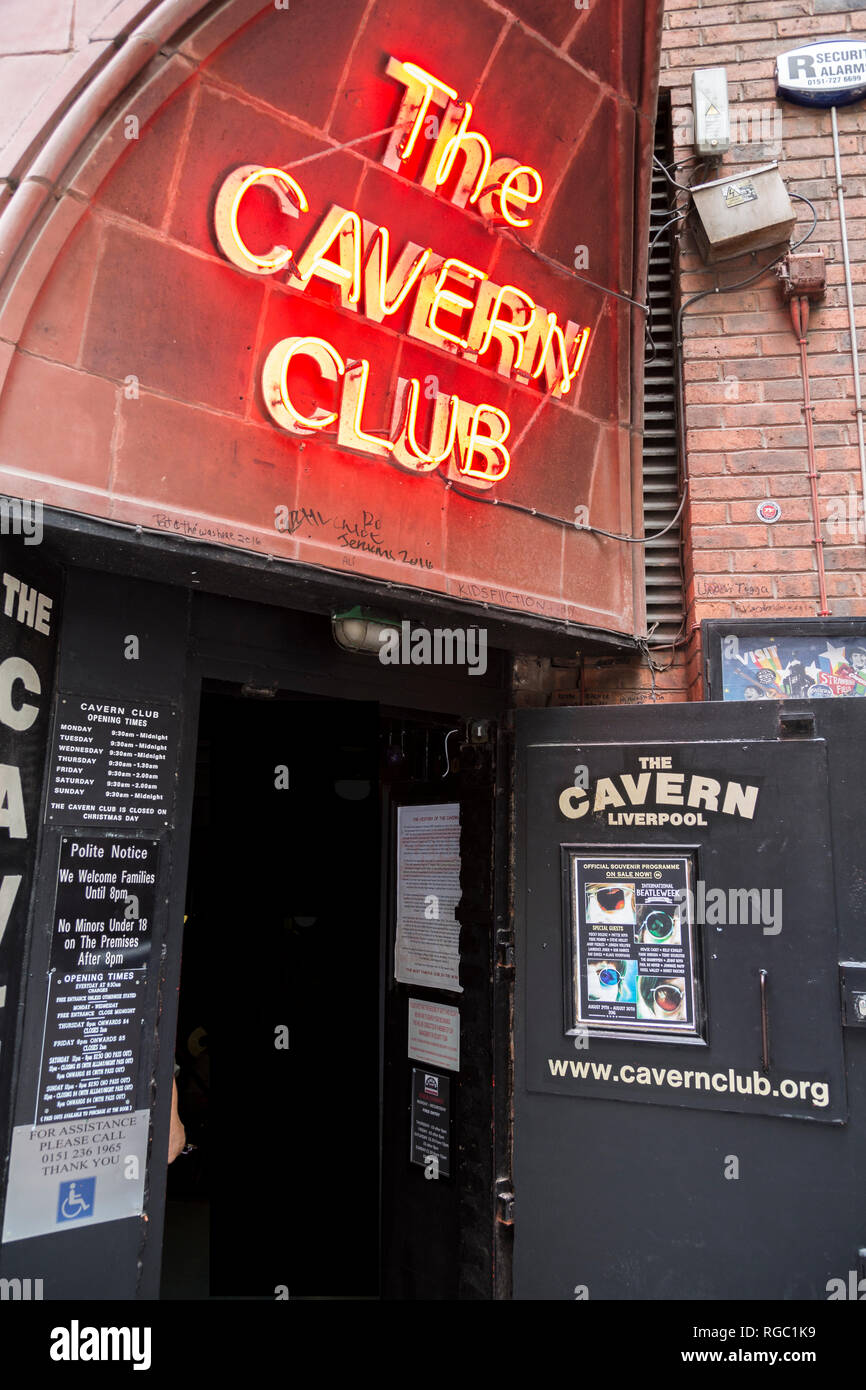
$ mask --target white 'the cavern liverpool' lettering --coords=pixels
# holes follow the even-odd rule
[[[731,780],[723,782],[704,775],[666,772],[644,772],[635,777],[625,774],[597,779],[594,791],[578,786],[567,786],[559,796],[559,809],[567,819],[579,819],[588,814],[612,810],[621,814],[608,816],[610,823],[623,825],[706,824],[702,811],[718,812],[751,820],[755,815],[759,786]],[[648,805],[684,807],[682,812],[655,814],[644,811],[638,815],[621,810],[627,806],[644,807]]]

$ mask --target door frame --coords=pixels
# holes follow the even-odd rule
[[[184,717],[174,822],[169,913],[159,983],[158,1043],[152,1088],[151,1155],[167,1152],[181,954],[192,823],[192,811],[202,695],[216,683],[225,690],[258,683],[307,698],[340,699],[340,678],[332,668],[346,663],[341,652],[329,670],[314,652],[229,641],[196,631],[193,620],[181,695]],[[381,689],[380,708],[405,709],[407,718],[460,718],[453,708],[460,700],[475,717],[504,717],[509,694],[507,683],[508,664],[503,656],[498,680],[486,682],[430,671],[430,698],[422,703],[410,680],[383,674],[381,665],[365,673],[363,700],[372,685]],[[510,1166],[510,1030],[510,979],[493,970],[496,1027],[492,1042],[507,1084],[494,1086],[496,1152],[491,1167],[491,1184]],[[146,1239],[142,1242],[138,1298],[159,1299],[167,1174],[165,1164],[151,1163],[148,1174]],[[507,850],[510,747],[505,757],[496,757],[495,844],[493,865],[497,915],[507,922],[508,862]],[[490,1242],[495,1252],[491,1297],[510,1296],[510,1230],[495,1223]],[[321,619],[321,615],[256,602],[253,606],[273,618]],[[236,602],[228,595],[196,593],[195,600],[210,606]],[[383,944],[383,971],[388,970],[387,945]],[[380,1011],[384,1009],[384,979],[380,991]],[[380,1111],[383,1068],[380,1057]],[[414,668],[407,668],[410,679],[418,675]],[[440,708],[430,708],[438,696]],[[384,929],[379,940],[388,940]]]

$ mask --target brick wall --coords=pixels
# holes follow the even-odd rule
[[[798,346],[774,274],[747,287],[703,300],[684,312],[684,360],[686,444],[691,485],[684,521],[688,607],[687,640],[671,670],[656,677],[660,699],[702,698],[698,625],[705,619],[816,617],[820,609]],[[692,154],[691,78],[694,68],[726,65],[736,144],[725,156],[715,177],[777,159],[789,189],[813,200],[819,220],[807,248],[821,247],[829,258],[826,299],[812,308],[808,342],[829,612],[838,617],[866,615],[864,528],[850,350],[829,111],[812,111],[775,100],[776,55],[813,38],[866,33],[866,0],[738,0],[725,4],[666,0],[661,81],[671,94],[677,160]],[[866,103],[838,110],[861,366],[866,362]],[[682,298],[745,278],[776,253],[764,251],[710,268],[703,264],[689,230],[679,236],[679,293]],[[647,697],[650,679],[645,662],[604,668],[588,663],[587,697],[611,702]],[[783,515],[774,525],[759,522],[755,509],[763,498],[778,501]],[[808,229],[812,213],[797,201],[798,236]]]

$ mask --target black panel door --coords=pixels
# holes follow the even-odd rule
[[[60,619],[61,579],[59,569],[35,557],[30,547],[4,536],[0,549],[3,600],[0,604],[0,768],[6,812],[0,835],[0,1143],[4,1169],[8,1153],[9,1123],[13,1111],[12,1098],[16,1024],[25,955],[27,918],[38,833],[46,739],[50,718],[53,677]],[[0,1173],[0,1213],[2,1217],[5,1172]]]
[[[847,1280],[866,1238],[866,1094],[866,1033],[852,1015],[843,1027],[839,963],[866,960],[862,909],[864,796],[862,770],[866,709],[857,699],[757,708],[747,704],[529,711],[518,716],[516,880],[515,1297],[525,1299],[826,1299],[831,1279]],[[689,894],[671,892],[684,863],[688,866]]]

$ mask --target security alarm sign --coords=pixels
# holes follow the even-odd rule
[[[866,41],[851,38],[817,40],[778,56],[776,68],[778,95],[797,104],[825,106],[854,104],[866,95]]]
[[[601,1030],[605,1036],[642,1034],[646,1037],[696,1036],[695,952],[693,922],[693,867],[691,855],[618,854],[588,854],[568,852],[568,919],[572,944],[573,1002],[568,1031]]]

